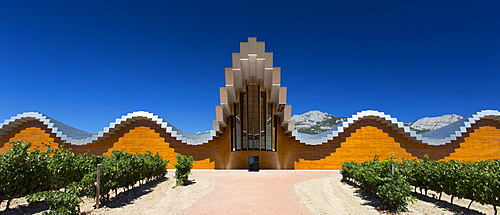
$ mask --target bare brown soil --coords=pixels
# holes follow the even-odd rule
[[[381,200],[373,194],[366,193],[355,184],[341,181],[341,176],[338,172],[270,171],[253,172],[239,171],[195,171],[190,177],[192,183],[187,186],[183,186],[172,189],[175,183],[171,173],[164,179],[147,183],[130,190],[122,190],[100,209],[94,209],[95,201],[84,197],[85,202],[81,204],[82,214],[117,214],[121,215],[144,214],[385,214],[394,212],[381,210]],[[471,201],[460,199],[455,199],[453,204],[449,203],[450,197],[443,194],[442,200],[438,200],[438,194],[429,192],[427,196],[416,193],[412,193],[418,201],[409,204],[409,212],[401,214],[493,214],[493,206],[473,203],[470,210],[466,208]],[[7,214],[40,214],[48,210],[48,205],[41,203],[28,204],[23,198],[13,200],[10,210],[5,211],[5,201],[0,204],[0,215]]]

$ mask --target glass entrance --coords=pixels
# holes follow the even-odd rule
[[[232,151],[249,150],[257,150],[276,151],[276,139],[274,136],[276,128],[275,125],[275,118],[273,112],[273,104],[268,101],[267,93],[263,90],[261,85],[247,85],[244,92],[240,92],[239,97],[239,102],[234,103],[233,110],[234,115],[231,116],[232,126],[231,130],[232,138]]]
[[[248,159],[248,170],[251,171],[258,171],[260,170],[259,163],[259,156],[249,156]]]

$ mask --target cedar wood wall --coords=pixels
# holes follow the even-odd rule
[[[373,159],[375,154],[379,154],[381,159],[388,158],[393,152],[398,159],[407,158],[422,158],[427,153],[432,160],[461,160],[474,161],[500,158],[500,123],[492,120],[482,119],[471,127],[464,136],[443,146],[431,146],[414,142],[398,134],[389,127],[374,120],[364,119],[353,124],[337,137],[325,144],[314,146],[302,144],[285,134],[282,128],[278,127],[278,143],[277,152],[261,151],[243,151],[231,152],[230,135],[229,129],[211,142],[198,146],[184,144],[172,137],[156,124],[147,120],[139,120],[124,127],[102,141],[82,146],[66,145],[76,153],[108,154],[114,150],[124,150],[132,153],[149,151],[159,153],[166,160],[170,160],[168,168],[172,168],[171,164],[175,163],[175,154],[193,155],[195,161],[194,169],[247,169],[248,156],[260,156],[260,169],[340,169],[343,162],[348,161],[354,161],[361,162]],[[7,134],[0,138],[0,153],[4,153],[11,147],[10,143],[21,139],[32,142],[32,147],[41,146],[40,142],[49,142],[62,143],[61,139],[50,133],[46,126],[38,121],[30,121],[15,128]]]

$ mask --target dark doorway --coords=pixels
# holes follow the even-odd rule
[[[248,159],[248,170],[250,171],[254,171],[258,172],[259,170],[259,156],[249,156]]]

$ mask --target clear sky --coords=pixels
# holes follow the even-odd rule
[[[320,110],[336,116],[349,116],[359,111],[371,109],[383,111],[404,122],[413,121],[422,117],[449,114],[469,115],[484,109],[500,109],[500,1],[255,1],[50,1],[7,1],[0,1],[0,78],[2,85],[0,92],[0,121],[26,111],[38,111],[66,124],[93,133],[97,132],[119,117],[133,111],[142,110],[153,112],[180,129],[189,133],[210,130],[215,117],[214,106],[219,104],[219,87],[224,86],[224,68],[231,67],[231,53],[239,51],[239,43],[250,37],[266,42],[266,51],[274,53],[274,66],[282,68],[282,86],[288,87],[288,104],[292,105],[292,114],[300,114],[312,110]]]

